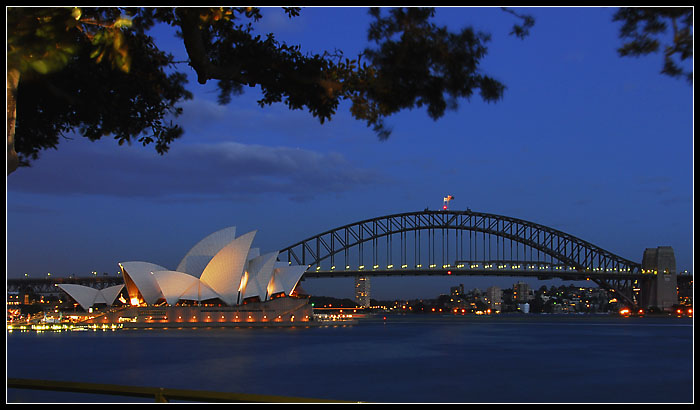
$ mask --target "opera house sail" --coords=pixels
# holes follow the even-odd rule
[[[85,311],[97,303],[111,306],[125,286],[129,302],[124,306],[109,309],[101,315],[94,318],[95,323],[105,322],[162,326],[230,325],[240,323],[264,322],[275,323],[311,320],[312,315],[308,298],[298,297],[295,292],[297,285],[308,266],[291,265],[277,261],[278,252],[261,254],[259,249],[251,248],[256,230],[236,237],[236,227],[229,227],[210,234],[192,247],[174,270],[150,262],[140,261],[119,262],[124,284],[116,287],[99,290],[79,285],[61,285],[61,289],[75,299]]]
[[[102,303],[108,305],[112,305],[125,285],[118,285],[109,287],[102,289],[96,289],[91,287],[74,284],[57,284],[57,286],[73,297],[80,306],[85,310],[87,310],[94,305]]]

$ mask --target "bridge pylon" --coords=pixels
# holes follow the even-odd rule
[[[678,298],[676,264],[673,248],[669,246],[661,246],[656,248],[648,248],[644,251],[642,263],[642,273],[649,275],[649,279],[642,281],[640,289],[640,305],[645,308],[653,307],[657,307],[663,310],[671,310],[674,305],[678,304]]]

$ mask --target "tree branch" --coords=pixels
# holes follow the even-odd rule
[[[186,50],[190,59],[189,64],[197,74],[199,84],[205,84],[209,79],[230,80],[234,80],[244,83],[248,83],[244,77],[236,67],[221,67],[212,63],[207,55],[205,44],[200,27],[200,16],[197,8],[177,8],[175,12],[179,19],[179,25],[181,29]]]
[[[14,145],[15,137],[16,109],[17,86],[18,86],[20,75],[20,71],[15,68],[9,68],[7,72],[7,175],[8,175],[15,171],[19,165],[19,159]]]

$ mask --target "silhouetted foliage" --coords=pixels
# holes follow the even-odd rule
[[[145,145],[153,143],[161,155],[184,130],[169,121],[182,112],[176,105],[192,96],[186,88],[186,76],[170,54],[160,49],[148,32],[155,24],[164,23],[177,28],[188,54],[188,65],[195,71],[199,84],[215,81],[219,89],[218,103],[225,104],[248,87],[259,87],[262,93],[259,106],[282,102],[290,109],[305,109],[322,123],[331,119],[342,101],[350,101],[350,115],[371,127],[382,140],[391,135],[384,119],[402,110],[425,107],[430,117],[437,120],[448,110],[457,109],[461,99],[469,100],[476,92],[487,103],[502,99],[505,85],[480,71],[480,64],[487,52],[488,35],[466,27],[455,33],[432,22],[435,12],[433,8],[411,8],[369,9],[373,20],[368,30],[370,46],[357,58],[348,58],[340,51],[311,54],[301,52],[301,46],[279,43],[272,32],[264,37],[255,33],[254,26],[263,16],[260,9],[253,7],[179,8],[55,7],[9,7],[7,11],[8,113],[8,174],[14,170],[11,157],[16,148],[21,165],[28,165],[43,149],[56,148],[60,138],[73,131],[94,141],[109,134],[121,143],[137,141]],[[661,51],[664,55],[662,74],[685,78],[692,83],[692,68],[685,70],[680,65],[693,56],[692,8],[630,7],[618,10],[612,20],[623,22],[619,36],[628,41],[618,49],[620,56],[639,56]],[[517,19],[510,34],[522,39],[528,35],[535,19],[508,8],[501,8]],[[300,15],[299,7],[283,7],[289,19]]]
[[[305,55],[299,46],[277,42],[273,33],[263,37],[255,33],[253,26],[263,17],[260,9],[252,7],[182,8],[165,7],[149,8],[111,7],[33,8],[11,7],[7,9],[8,47],[8,124],[15,124],[14,109],[16,100],[16,126],[8,126],[8,161],[12,144],[19,155],[21,165],[27,165],[44,149],[57,147],[60,137],[74,131],[92,140],[111,135],[122,143],[136,140],[145,145],[153,142],[158,153],[167,152],[170,143],[182,134],[182,128],[165,120],[182,112],[176,105],[192,96],[185,87],[186,77],[176,66],[171,55],[159,48],[147,31],[159,22],[177,27],[188,54],[188,64],[196,72],[198,83],[217,82],[219,103],[225,104],[248,87],[259,87],[263,96],[257,103],[262,106],[281,102],[291,109],[305,109],[322,123],[332,118],[342,100],[351,101],[351,115],[373,128],[382,140],[391,134],[383,122],[386,117],[407,108],[426,107],[431,118],[438,119],[448,109],[457,109],[459,98],[469,98],[476,92],[486,101],[496,101],[502,97],[505,85],[480,72],[479,64],[486,54],[489,36],[469,28],[453,33],[431,22],[434,12],[432,8],[389,9],[385,17],[381,9],[372,9],[373,22],[370,27],[370,39],[375,45],[356,58],[346,58],[341,51]],[[523,38],[535,20],[505,9],[524,23],[514,25],[513,34]],[[300,8],[285,6],[284,10],[290,19],[299,15]]]
[[[641,56],[662,51],[664,58],[664,62],[660,73],[674,77],[683,77],[692,85],[693,73],[692,68],[684,70],[681,66],[682,62],[693,58],[693,9],[689,7],[626,7],[618,9],[612,20],[623,22],[620,32],[620,37],[628,41],[617,50],[620,56]],[[669,24],[671,32],[667,35]],[[663,43],[663,50],[660,49]]]
[[[75,131],[93,141],[110,134],[121,143],[137,140],[144,145],[154,143],[158,153],[166,153],[170,143],[184,132],[179,126],[169,122],[168,117],[180,115],[181,109],[174,104],[190,97],[190,93],[185,89],[186,77],[183,73],[166,74],[167,68],[172,66],[172,57],[158,50],[144,34],[128,30],[124,34],[124,43],[127,47],[131,65],[127,72],[110,64],[95,64],[90,44],[81,44],[88,40],[78,38],[76,51],[62,68],[45,73],[38,73],[30,70],[24,73],[18,87],[17,102],[16,149],[25,164],[29,158],[36,159],[40,149],[56,148],[60,136],[70,131]]]

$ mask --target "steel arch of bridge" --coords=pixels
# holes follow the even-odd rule
[[[279,254],[279,260],[309,266],[306,276],[335,276],[330,271],[336,269],[337,258],[343,259],[344,265],[337,270],[356,271],[360,275],[371,276],[382,258],[385,265],[398,271],[407,268],[418,274],[450,266],[454,268],[463,263],[498,261],[523,261],[529,263],[549,262],[582,273],[601,286],[617,293],[632,303],[632,278],[641,273],[641,264],[628,260],[572,235],[540,224],[516,218],[467,210],[426,210],[377,217],[345,225],[308,238],[281,250]],[[322,263],[330,262],[330,269],[322,270]],[[367,252],[372,264],[364,264]],[[352,262],[357,262],[357,269],[351,269]],[[550,274],[556,278],[562,275]],[[408,255],[412,250],[413,258]]]

